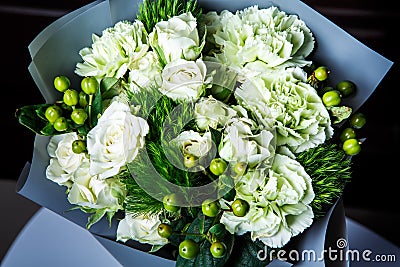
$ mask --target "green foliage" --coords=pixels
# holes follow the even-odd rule
[[[139,6],[139,11],[136,18],[143,22],[145,29],[149,32],[151,32],[153,28],[158,22],[166,20],[170,18],[184,13],[191,12],[193,16],[199,18],[202,12],[201,8],[198,4],[196,0],[144,0]]]
[[[315,195],[312,205],[314,213],[317,218],[325,215],[326,209],[336,201],[341,195],[344,189],[346,183],[350,181],[351,177],[351,160],[337,144],[329,141],[314,148],[308,150],[297,155],[297,159],[303,166],[312,179],[312,183]]]

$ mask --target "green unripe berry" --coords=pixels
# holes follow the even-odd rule
[[[365,125],[366,121],[366,117],[363,113],[357,112],[350,117],[349,122],[351,126],[352,127],[356,129],[360,129],[361,128]]]
[[[97,92],[99,85],[99,84],[96,78],[94,77],[86,77],[82,79],[81,84],[81,88],[86,94],[91,95],[95,94]]]
[[[66,76],[60,75],[62,76],[56,76],[54,79],[54,85],[55,89],[56,89],[61,92],[65,92],[70,86],[70,81]]]
[[[186,239],[180,243],[179,246],[179,254],[182,258],[189,259],[193,259],[199,254],[200,250],[199,244],[197,244],[194,240],[190,239]]]
[[[158,233],[160,237],[164,238],[168,238],[172,235],[173,231],[172,227],[170,225],[163,223],[161,223],[157,228]]]
[[[54,123],[56,119],[57,119],[62,116],[62,110],[59,106],[55,105],[52,105],[47,108],[45,112],[45,116],[50,123]]]
[[[53,124],[54,129],[61,132],[67,130],[68,128],[68,123],[66,118],[64,117],[60,117],[56,119]]]
[[[217,216],[221,209],[221,207],[218,200],[214,201],[209,199],[207,199],[203,201],[202,206],[202,210],[203,214],[209,217],[213,217]]]
[[[78,91],[77,91],[73,89],[67,89],[64,93],[63,97],[63,101],[66,105],[70,106],[74,106],[78,104],[79,99],[79,95]]]
[[[88,96],[85,92],[81,91],[79,93],[79,105],[82,107],[86,107],[88,104],[87,96]]]
[[[346,154],[352,156],[357,155],[361,150],[361,144],[358,140],[354,138],[350,138],[350,139],[345,140],[342,146],[343,149]]]
[[[227,167],[228,166],[226,162],[221,158],[214,158],[211,162],[209,168],[211,172],[215,175],[219,176],[219,175],[223,174]]]
[[[166,210],[172,212],[177,212],[180,208],[181,207],[177,206],[177,198],[178,198],[176,194],[172,193],[173,194],[168,194],[164,196],[163,201],[163,205]]]
[[[354,93],[356,89],[356,86],[354,82],[347,80],[343,80],[338,83],[337,82],[336,89],[343,95],[341,96],[346,97]]]
[[[319,81],[323,81],[327,79],[330,72],[328,68],[325,66],[322,66],[318,67],[318,68],[314,70],[314,77]]]
[[[326,107],[337,106],[341,103],[341,97],[340,92],[336,90],[332,90],[332,91],[325,92],[322,97],[322,100],[324,104]]]
[[[233,202],[231,206],[232,212],[233,212],[235,216],[242,217],[246,215],[249,210],[250,207],[247,201],[238,198]]]
[[[86,151],[86,145],[84,141],[82,140],[75,140],[74,142],[73,140],[72,147],[72,151],[77,154],[78,154],[82,153]]]
[[[356,133],[354,129],[355,128],[347,127],[349,128],[345,128],[341,133],[340,136],[340,140],[343,142],[348,139],[354,138],[356,137]]]
[[[214,258],[221,258],[225,256],[226,250],[226,245],[222,242],[216,241],[218,242],[214,242],[211,244],[210,251],[211,253]]]
[[[88,117],[88,116],[87,112],[83,109],[79,108],[75,109],[74,109],[71,114],[71,118],[75,123],[79,125],[83,125]]]

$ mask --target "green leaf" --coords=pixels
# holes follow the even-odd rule
[[[17,117],[19,123],[24,126],[26,127],[35,133],[41,135],[47,135],[47,133],[42,133],[42,129],[46,127],[48,123],[48,121],[47,120],[42,118],[41,114],[41,110],[45,109],[51,105],[49,104],[39,104],[37,105],[30,105],[22,107],[16,110],[15,116]]]
[[[99,209],[93,214],[89,216],[88,221],[85,228],[90,229],[91,226],[99,221],[106,213],[106,209],[105,208],[103,209]]]
[[[51,123],[46,123],[48,124],[44,127],[43,128],[40,132],[41,135],[50,136],[54,135],[56,132],[56,131]]]
[[[119,95],[125,90],[121,83],[121,80],[116,78],[108,77],[106,77],[101,80],[100,84],[100,88],[102,99],[103,100],[107,99],[111,99],[115,96]]]
[[[216,237],[218,238],[222,238],[226,233],[226,230],[224,225],[220,223],[214,225],[209,229],[209,233],[210,233]]]
[[[258,267],[262,267],[266,266],[271,262],[268,256],[270,253],[270,248],[266,247],[262,242],[258,241],[252,241],[249,235],[250,234],[246,234],[241,236],[237,236],[235,241],[235,245],[228,261],[227,262],[227,266],[234,267],[241,267],[245,266]],[[265,255],[266,252],[266,256],[264,260],[260,260],[259,257]]]
[[[165,246],[163,245],[152,245],[151,249],[147,252],[149,253],[153,253],[156,252]]]
[[[91,120],[90,124],[92,128],[93,127],[97,125],[98,117],[102,112],[102,97],[100,89],[100,87],[99,86],[98,90],[94,96],[94,98],[91,107],[92,107],[91,112]]]

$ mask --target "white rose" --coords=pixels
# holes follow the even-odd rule
[[[99,180],[97,176],[90,175],[89,170],[90,165],[89,160],[85,160],[78,169],[74,172],[74,181],[68,195],[68,200],[71,204],[75,204],[83,207],[99,209],[106,209],[106,211],[117,211],[123,208],[122,204],[125,194],[125,187],[116,179],[112,178],[104,180]]]
[[[207,80],[206,82],[206,75],[207,71],[206,66],[200,58],[196,61],[188,61],[183,59],[179,59],[166,65],[162,73],[162,85],[160,89],[161,92],[174,100],[186,101],[191,100],[197,100],[202,94],[206,84],[210,82]]]
[[[160,237],[157,229],[161,222],[160,221],[157,214],[149,216],[140,215],[136,217],[130,214],[126,214],[125,218],[119,222],[117,233],[117,241],[125,242],[130,239],[138,241],[142,243],[154,245],[164,245],[168,243],[168,239]]]
[[[199,37],[197,29],[197,22],[195,17],[189,12],[173,17],[166,21],[159,22],[155,25],[154,29],[149,35],[149,43],[155,50],[159,50],[163,52],[166,63],[174,61],[181,58],[189,60],[194,60],[198,58],[204,45],[204,43],[200,45]]]
[[[46,177],[59,185],[63,185],[69,188],[71,185],[71,180],[74,172],[80,165],[82,161],[85,157],[84,153],[77,154],[72,151],[72,143],[78,139],[78,135],[74,132],[73,133],[69,133],[57,135],[52,136],[47,147],[47,151],[50,157],[50,162],[46,170]]]
[[[142,118],[132,115],[131,111],[129,106],[121,102],[113,101],[99,119],[97,125],[91,129],[87,136],[87,147],[90,158],[90,171],[91,175],[99,175],[100,180],[110,177],[119,173],[121,167],[134,160],[140,148],[144,146],[144,139],[149,130],[147,122]]]
[[[146,88],[148,86],[154,86],[158,87],[162,85],[161,79],[162,81],[161,74],[162,68],[154,51],[149,51],[146,55],[136,61],[131,65],[129,75],[128,81],[129,83],[129,87],[132,92],[136,92],[142,88]]]
[[[202,130],[206,130],[210,127],[215,129],[219,126],[224,126],[227,121],[238,114],[236,111],[227,105],[220,101],[210,96],[210,97],[206,98],[202,98],[196,103],[195,108],[195,118],[197,126]]]
[[[267,167],[271,164],[271,160],[275,152],[273,141],[274,135],[270,131],[262,130],[257,134],[252,133],[253,122],[249,119],[245,118],[236,119],[238,118],[233,118],[226,127],[223,134],[223,139],[219,148],[219,155],[225,160],[231,162],[240,162],[247,163],[250,168],[258,167],[263,168]]]
[[[188,130],[190,131],[185,131],[180,134],[174,139],[171,142],[179,147],[183,153],[183,154],[187,154],[192,155],[198,158],[201,158],[207,155],[212,147],[211,133],[209,132],[204,133],[203,136],[199,133],[192,130]]]

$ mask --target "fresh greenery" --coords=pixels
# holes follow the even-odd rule
[[[191,12],[193,16],[199,18],[202,13],[202,8],[198,5],[197,1],[191,0],[144,0],[139,6],[139,11],[136,18],[143,22],[145,29],[149,32],[151,32],[153,28],[158,22],[162,21],[167,20],[172,17],[179,15],[183,13]]]
[[[303,166],[312,179],[312,183],[315,194],[315,197],[312,203],[313,210],[316,217],[321,217],[326,213],[326,209],[330,207],[341,195],[347,182],[351,181],[351,160],[338,145],[331,140],[316,147],[308,150],[297,155],[297,159]]]

